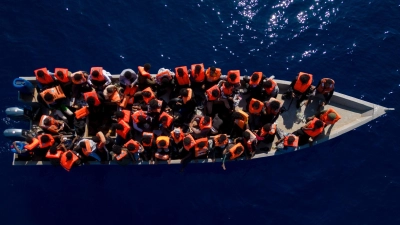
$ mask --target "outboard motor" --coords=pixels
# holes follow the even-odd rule
[[[3,133],[4,136],[12,140],[19,140],[21,141],[25,140],[28,135],[32,135],[29,130],[21,129],[12,128],[10,129],[6,129]]]

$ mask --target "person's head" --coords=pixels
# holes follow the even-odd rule
[[[141,123],[145,123],[146,122],[146,118],[143,116],[138,116],[138,122]]]
[[[269,123],[268,123],[263,126],[263,130],[268,132],[271,128],[271,124]]]
[[[51,121],[50,118],[46,118],[43,120],[43,124],[46,126],[50,126],[51,125]]]
[[[248,132],[247,130],[243,132],[243,138],[246,138],[244,139],[249,140],[251,136],[249,130]]]
[[[48,102],[52,102],[54,100],[54,96],[50,93],[46,93],[44,96],[44,100]]]
[[[125,127],[121,124],[117,123],[116,125],[115,123],[115,129],[118,130],[122,131],[124,128]]]
[[[186,88],[182,88],[180,91],[180,95],[183,97],[188,97],[188,90]]]
[[[118,119],[120,119],[124,118],[124,113],[121,111],[116,111],[115,113],[115,117]]]
[[[326,79],[325,81],[327,87],[328,85],[328,87],[333,84],[333,81],[331,79]]]
[[[144,63],[144,67],[143,65],[145,71],[148,72],[149,72],[149,71],[151,68],[151,64],[147,63],[145,65]]]
[[[57,152],[57,145],[52,145],[49,150],[50,154],[56,154]]]
[[[71,152],[67,152],[66,154],[66,158],[68,162],[69,161],[72,160],[73,156]]]
[[[156,99],[152,99],[149,103],[150,108],[153,109],[157,109],[161,107],[160,105],[159,107],[158,101]]]
[[[224,134],[222,134],[217,138],[219,139],[217,139],[219,143],[223,143],[227,138],[228,137]]]
[[[212,90],[211,95],[216,98],[219,97],[219,91],[217,89],[213,89],[215,90]]]
[[[82,148],[86,148],[86,144],[85,141],[81,141],[79,144],[80,147]]]
[[[93,70],[95,71],[92,71],[91,75],[96,78],[99,77],[100,74],[98,70]]]
[[[195,68],[194,74],[195,72],[195,74],[199,74],[201,71],[202,67],[200,65],[196,65]]]
[[[99,137],[97,136],[93,136],[92,139],[93,142],[98,143],[101,141]]]
[[[287,139],[287,141],[290,145],[291,144],[295,141],[295,137],[293,136],[289,136]]]
[[[233,81],[237,78],[237,74],[232,72],[231,73],[230,72],[228,76],[229,78],[229,79]]]
[[[161,80],[161,85],[165,86],[169,84],[169,79],[167,77],[163,77]]]
[[[317,120],[314,125],[315,130],[316,129],[320,129],[319,128],[323,127],[324,124],[323,123],[321,120]]]
[[[166,141],[164,140],[162,140],[158,142],[159,146],[161,147],[165,147],[166,145]]]
[[[310,79],[311,78],[307,75],[309,74],[302,74],[300,77],[300,81],[302,84],[306,84]]]
[[[217,75],[216,72],[216,67],[212,66],[211,68],[210,66],[210,76],[212,76],[212,77]]]
[[[126,79],[131,79],[132,77],[132,73],[130,71],[126,71],[123,75]]]
[[[224,82],[224,84],[223,84],[225,88],[231,88],[233,85],[232,84],[228,82]]]
[[[235,150],[234,152],[235,154],[239,154],[244,150],[242,146],[238,146]]]
[[[60,78],[63,79],[64,77],[64,73],[61,71],[57,71],[56,75]]]
[[[272,110],[278,110],[280,107],[280,103],[279,102],[274,100],[275,101],[270,102],[270,104],[269,105]]]
[[[146,98],[150,98],[151,96],[151,92],[147,91],[142,91],[142,96]]]
[[[168,120],[167,116],[162,116],[160,119],[161,124],[162,123],[166,123]]]
[[[51,140],[50,139],[48,135],[43,135],[40,137],[40,141],[43,143],[47,143]]]
[[[183,140],[183,145],[185,146],[189,146],[190,145],[192,141],[191,138],[187,137],[186,136]]]
[[[89,106],[91,106],[95,105],[95,98],[93,96],[89,96],[86,101]]]
[[[73,79],[76,81],[80,81],[83,77],[84,76],[80,73],[76,73],[75,75],[74,73]]]
[[[206,146],[206,142],[203,141],[203,142],[198,143],[198,147],[200,148],[204,148]]]
[[[27,137],[26,136],[25,141],[30,144],[33,143],[33,138],[31,137]]]
[[[112,151],[116,154],[118,155],[121,154],[121,146],[115,145],[112,147]]]
[[[204,117],[203,121],[203,125],[210,123],[211,119],[211,117],[209,116],[204,116],[203,119]]]
[[[143,143],[148,145],[149,144],[151,143],[151,137],[149,136],[143,136],[142,141]]]
[[[178,68],[177,71],[177,73],[179,77],[183,77],[184,75],[184,70],[182,68]]]
[[[114,87],[107,87],[106,90],[107,93],[110,94],[114,93]]]
[[[271,80],[269,79],[267,80],[263,83],[263,87],[267,88],[271,88],[273,84]]]
[[[259,109],[261,105],[260,106],[260,102],[256,101],[252,104],[252,107],[257,110],[258,109]]]
[[[233,118],[231,119],[243,119],[243,116],[238,112],[233,112],[231,117]]]
[[[130,151],[134,151],[135,149],[135,145],[132,143],[131,143],[127,145],[127,149]]]
[[[45,75],[44,71],[42,70],[38,70],[36,73],[38,77],[43,78]]]
[[[251,77],[251,81],[256,82],[259,78],[259,74],[254,73]]]
[[[332,121],[336,119],[337,116],[336,113],[335,113],[332,112],[328,114],[328,119]]]
[[[177,139],[181,134],[181,133],[180,129],[176,128],[175,127],[173,134]]]

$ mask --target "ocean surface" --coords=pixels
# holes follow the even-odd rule
[[[316,79],[330,77],[336,80],[336,91],[373,103],[397,109],[380,118],[328,142],[299,152],[258,160],[227,164],[227,171],[223,171],[220,164],[204,165],[190,164],[184,173],[179,173],[179,166],[152,166],[110,167],[84,166],[67,173],[63,169],[47,166],[11,167],[12,155],[9,151],[10,141],[0,135],[0,225],[84,224],[305,224],[309,225],[364,224],[400,224],[400,154],[399,150],[400,48],[400,2],[396,0],[240,0],[218,0],[88,1],[67,1],[3,0],[0,5],[0,18],[1,130],[8,128],[21,128],[27,125],[5,118],[6,107],[21,106],[11,80],[19,76],[33,76],[33,69],[63,67],[73,70],[88,70],[93,66],[102,66],[113,74],[150,62],[154,71],[162,67],[169,68],[203,62],[206,67],[214,65],[225,71],[238,68],[244,75],[259,71],[283,80],[291,80],[301,71],[312,73]]]

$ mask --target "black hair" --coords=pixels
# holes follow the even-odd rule
[[[232,72],[227,76],[233,81],[237,78],[237,74]]]
[[[86,145],[85,141],[81,141],[79,144],[79,145],[81,148],[85,148],[86,146]]]
[[[83,77],[84,76],[80,73],[77,73],[76,75],[75,73],[73,77],[75,81],[80,81]]]
[[[132,73],[130,71],[126,71],[123,75],[125,78],[130,79],[132,78]]]
[[[324,123],[320,120],[317,120],[314,125],[314,128],[318,129],[319,128],[323,127]]]
[[[243,151],[243,147],[242,146],[238,146],[235,150],[234,152],[237,154],[238,154]]]
[[[238,112],[233,112],[231,116],[233,120],[234,119],[243,119],[243,116]]]
[[[116,154],[118,155],[121,154],[121,146],[115,145],[112,147],[112,151]]]
[[[217,71],[216,70],[216,67],[212,66],[211,68],[210,66],[210,71],[213,72]]]
[[[269,105],[271,108],[271,109],[276,110],[280,108],[280,103],[279,102],[274,100],[275,101],[270,102]]]
[[[195,68],[194,74],[195,72],[195,74],[199,74],[201,71],[201,67],[202,69],[201,65],[196,65]]]
[[[145,64],[144,65],[144,69],[147,73],[151,68],[151,64],[147,63]]]
[[[204,116],[203,119],[204,117],[203,122],[205,124],[206,124],[210,122],[211,121],[211,117],[209,116]]]
[[[50,93],[46,93],[44,96],[44,100],[48,102],[50,102],[54,100],[54,96]]]
[[[127,148],[130,152],[131,151],[135,150],[135,145],[133,143],[129,143],[127,146]]]
[[[244,138],[248,140],[249,140],[251,136],[249,130],[248,132],[247,130],[243,132],[243,138]]]
[[[263,127],[264,131],[269,131],[271,128],[271,124],[269,123],[265,124]]]
[[[177,72],[180,77],[183,77],[184,75],[184,70],[181,68],[179,68],[178,67]]]
[[[44,78],[45,74],[43,70],[38,70],[36,73],[37,76],[42,78],[43,76]]]
[[[95,98],[93,96],[89,96],[86,101],[89,106],[93,106],[95,103]]]
[[[147,136],[145,136],[142,138],[142,142],[146,144],[150,144],[151,142],[151,137]]]
[[[151,92],[147,91],[142,91],[142,96],[147,98],[151,97]]]
[[[49,150],[50,154],[56,154],[57,152],[57,145],[52,145]]]
[[[255,82],[256,81],[259,79],[259,74],[255,73],[251,76],[251,81]]]
[[[218,142],[221,142],[219,143],[224,142],[227,138],[227,136],[225,134],[221,134],[218,139]]]
[[[61,71],[57,71],[57,73],[56,73],[58,77],[62,78],[60,79],[64,78],[64,73]]]
[[[258,109],[260,108],[260,102],[259,101],[255,101],[252,105],[253,108]]]
[[[159,146],[164,147],[166,146],[166,141],[164,140],[160,140],[162,141],[159,141],[158,145],[159,143]]]
[[[66,156],[67,161],[71,160],[73,156],[74,155],[70,152],[68,152],[67,151]]]
[[[289,136],[287,140],[288,143],[290,144],[294,142],[295,141],[295,137],[293,136]]]
[[[228,82],[224,82],[224,86],[227,88],[229,88],[233,86],[232,84]]]
[[[138,119],[139,123],[143,123],[146,122],[146,118],[143,116],[138,116]]]
[[[33,143],[33,138],[28,136],[28,137],[25,138],[25,141],[30,144]]]
[[[92,71],[91,75],[94,77],[98,77],[100,74],[98,70],[93,70],[95,71]]]
[[[168,85],[169,81],[168,77],[163,77],[161,80],[161,84],[164,85]]]
[[[309,74],[303,74],[300,76],[300,80],[302,84],[306,84],[310,79],[311,78],[307,75]]]
[[[186,136],[183,140],[183,145],[186,146],[190,145],[191,141],[192,141],[191,138],[187,137]]]
[[[332,85],[333,83],[334,82],[330,79],[326,79],[325,82],[327,85]]]
[[[99,143],[101,140],[98,136],[93,136],[92,139],[93,142]]]
[[[180,95],[183,97],[188,97],[188,90],[186,88],[182,88],[180,91]]]
[[[108,93],[110,94],[114,92],[114,88],[113,87],[110,87],[106,88],[107,93]]]
[[[42,143],[46,143],[50,141],[50,139],[48,135],[42,135],[40,139],[40,140]]]
[[[160,107],[157,100],[155,99],[151,99],[153,100],[150,100],[149,104],[151,109],[156,109]]]
[[[273,82],[269,79],[263,83],[263,86],[266,88],[271,88],[273,83],[271,83]]]
[[[206,146],[206,142],[204,141],[199,143],[198,142],[198,147],[201,148],[205,147]]]
[[[123,118],[124,118],[124,113],[121,111],[116,111],[115,114],[116,118],[120,119]]]
[[[216,98],[217,97],[218,97],[220,93],[219,90],[214,89],[213,91],[212,89],[211,95]]]
[[[119,130],[123,130],[124,128],[125,127],[121,124],[117,123],[116,125],[115,123],[115,129]]]
[[[163,116],[159,119],[161,123],[162,122],[167,122],[168,119],[167,116],[163,115],[165,116]]]
[[[44,125],[49,126],[51,124],[51,120],[49,118],[45,118],[43,122]]]

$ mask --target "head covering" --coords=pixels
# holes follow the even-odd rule
[[[179,128],[175,128],[174,131],[175,134],[180,134],[180,129]]]
[[[332,120],[336,119],[337,115],[334,113],[329,113],[328,116],[329,119]]]

